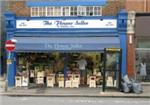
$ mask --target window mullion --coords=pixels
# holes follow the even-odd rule
[[[31,18],[33,15],[32,11],[34,10],[32,10],[33,8],[32,6],[30,9],[30,14]]]
[[[68,13],[69,11],[68,16],[70,16],[70,6],[68,6],[69,10],[68,9]]]
[[[47,18],[47,7],[45,7],[45,15]]]
[[[95,10],[94,12],[95,6],[93,6],[93,16],[95,16]]]
[[[39,9],[40,11],[40,7],[37,7],[37,16],[39,17],[40,16],[39,11],[40,13]]]
[[[60,13],[61,11],[60,15],[63,16],[63,8],[65,7],[60,7]]]
[[[100,7],[101,11],[100,15],[102,16],[102,6]]]

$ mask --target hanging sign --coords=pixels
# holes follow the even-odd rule
[[[7,59],[7,64],[9,64],[7,65],[12,64],[12,60],[11,59]]]

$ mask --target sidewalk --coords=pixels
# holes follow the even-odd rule
[[[103,89],[99,88],[37,88],[31,89],[25,88],[19,87],[21,88],[16,87],[18,88],[9,88],[7,92],[1,92],[0,95],[15,96],[24,96],[41,97],[114,97],[131,98],[150,98],[150,85],[144,85],[143,88],[144,88],[144,92],[140,94],[130,93],[124,93],[117,91],[108,90],[105,92],[100,91]]]

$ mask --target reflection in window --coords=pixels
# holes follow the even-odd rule
[[[31,16],[39,16],[37,17],[42,16],[78,16],[76,15],[81,16],[101,16],[102,14],[102,8],[99,6],[94,7],[96,6],[80,6],[76,7],[74,6],[70,7],[68,6],[60,7],[56,7],[52,6],[50,7],[31,7]]]
[[[119,63],[118,59],[119,61],[119,54],[115,53],[116,54],[110,53],[105,56],[107,57],[106,68],[108,70],[114,70],[118,68],[116,68],[118,61]]]
[[[77,12],[78,10],[78,15],[81,16],[86,16],[86,7],[84,6],[80,6],[76,9],[78,9]]]
[[[53,7],[47,7],[47,16],[53,16],[54,15],[54,11]]]
[[[54,7],[54,16],[61,16],[61,7]]]
[[[46,8],[44,7],[40,7],[39,10],[39,16],[47,16],[45,15],[46,11]]]
[[[71,12],[70,10],[71,16],[77,16],[77,7],[71,7]]]
[[[93,16],[93,7],[91,6],[89,7],[87,7],[86,10],[86,15],[89,16]]]
[[[99,7],[94,7],[94,16],[100,16],[101,14],[101,8]]]
[[[31,15],[32,17],[37,16],[39,16],[39,7],[32,7],[31,10]]]
[[[63,16],[70,16],[70,8],[68,7],[63,7]]]

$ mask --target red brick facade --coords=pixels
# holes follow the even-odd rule
[[[118,0],[108,0],[106,6],[103,7],[102,14],[105,16],[115,16],[120,10],[125,8],[125,0],[120,0],[122,1]],[[9,10],[14,12],[14,13],[18,15],[16,16],[30,16],[30,8],[28,7],[26,7],[26,2],[25,0],[23,1],[10,1],[9,4]]]
[[[26,6],[26,1],[10,1],[9,4],[9,10],[13,12],[18,16],[30,16],[30,8]]]
[[[127,71],[128,69],[127,73],[129,77],[131,77],[135,75],[135,49],[134,36],[133,34],[127,34]],[[130,40],[131,40],[129,37],[132,36],[132,42],[131,44],[129,41]]]
[[[150,12],[150,0],[126,0],[126,5],[125,3],[126,6],[125,7],[127,11],[133,11],[134,10],[136,12]]]

